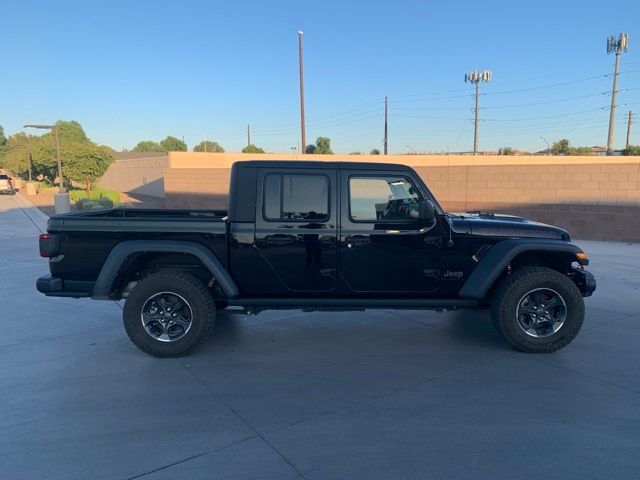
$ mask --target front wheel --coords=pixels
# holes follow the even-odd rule
[[[496,328],[509,343],[519,351],[539,353],[557,351],[570,343],[581,329],[584,317],[584,302],[579,290],[568,277],[552,269],[544,267],[527,267],[515,271],[503,280],[496,290],[491,307],[492,320]]]
[[[123,318],[124,327],[131,341],[141,350],[156,357],[176,357],[183,356],[191,352],[205,340],[214,322],[216,310],[214,299],[205,285],[195,276],[179,272],[159,272],[150,275],[137,283],[128,296],[124,307]]]

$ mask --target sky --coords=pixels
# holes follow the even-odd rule
[[[389,98],[389,152],[469,151],[473,144],[473,86],[464,82],[464,73],[474,70],[492,70],[492,82],[481,85],[479,135],[479,150],[492,150],[506,146],[531,151],[547,148],[545,142],[567,137],[575,145],[606,145],[614,56],[606,53],[606,36],[628,31],[630,50],[621,56],[619,105],[616,115],[616,146],[624,147],[627,112],[640,110],[640,1],[564,1],[376,1],[161,1],[4,1],[0,20],[0,43],[3,53],[0,80],[0,123],[8,135],[21,131],[24,123],[49,123],[59,119],[79,121],[91,139],[119,150],[133,148],[139,140],[160,140],[168,135],[183,137],[190,149],[204,139],[217,141],[228,151],[239,151],[247,143],[246,130],[250,123],[253,143],[268,151],[286,153],[299,145],[298,29],[304,31],[304,65],[307,144],[322,136],[330,137],[336,154],[382,149],[384,97]],[[631,143],[640,144],[640,124],[633,133]]]

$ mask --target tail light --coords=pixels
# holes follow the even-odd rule
[[[59,252],[59,236],[47,233],[39,234],[39,244],[40,256],[43,257],[48,258],[56,256]]]

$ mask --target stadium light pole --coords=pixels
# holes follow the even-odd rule
[[[479,99],[479,86],[481,82],[489,83],[492,78],[492,72],[487,70],[483,71],[473,71],[465,75],[465,82],[475,84],[475,97],[474,120],[474,141],[473,154],[476,155],[478,147],[478,121]]]
[[[627,33],[620,33],[618,37],[610,36],[607,39],[607,54],[615,53],[615,61],[611,101],[609,125],[606,151],[607,155],[613,155],[614,145],[615,117],[615,113],[617,105],[618,82],[619,72],[619,66],[620,54],[627,51],[629,39]]]
[[[23,126],[26,128],[47,129],[51,131],[55,139],[57,163],[58,168],[59,192],[54,197],[55,214],[64,213],[70,213],[70,198],[64,187],[64,182],[62,173],[61,154],[59,136],[59,129],[57,125],[47,125],[29,124]]]

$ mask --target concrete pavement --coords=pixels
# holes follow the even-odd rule
[[[494,331],[485,312],[376,311],[345,313],[266,312],[256,317],[221,315],[207,344],[188,358],[159,360],[141,353],[129,341],[121,326],[121,308],[114,302],[46,298],[35,291],[34,279],[47,271],[46,261],[38,257],[36,236],[44,226],[44,216],[19,198],[0,197],[0,283],[3,293],[0,362],[0,478],[23,479],[45,478],[266,479],[560,478],[565,479],[638,478],[640,463],[637,453],[640,437],[640,245],[577,241],[589,253],[599,285],[594,297],[587,299],[587,316],[583,331],[569,347],[551,356],[514,353]]]

